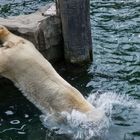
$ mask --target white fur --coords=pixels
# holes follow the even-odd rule
[[[62,112],[71,112],[72,110],[76,110],[80,112],[85,113],[89,118],[89,120],[93,120],[96,121],[100,119],[103,117],[103,113],[95,109],[82,95],[78,90],[73,87],[67,82],[56,72],[52,66],[36,49],[32,43],[28,41],[9,32],[8,33],[4,38],[1,33],[0,35],[0,39],[4,42],[2,43],[6,43],[6,47],[0,48],[0,74],[14,82],[17,87],[23,92],[26,97],[40,109],[45,113],[47,111],[51,113]],[[8,46],[9,43],[9,48]]]

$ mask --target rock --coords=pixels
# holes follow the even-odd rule
[[[40,9],[36,12],[28,15],[22,15],[9,17],[5,19],[4,18],[0,18],[0,24],[5,26],[11,31],[16,34],[25,38],[33,42],[36,47],[48,60],[53,61],[57,60],[63,57],[63,43],[62,38],[61,21],[59,17],[56,14],[55,4],[53,3],[51,3]]]

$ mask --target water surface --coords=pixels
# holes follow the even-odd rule
[[[2,17],[13,16],[21,14],[29,14],[34,12],[40,8],[42,6],[47,5],[45,4],[50,2],[54,0],[0,0],[0,14]]]
[[[140,101],[140,1],[124,1],[120,0],[116,1],[114,0],[104,1],[98,0],[100,1],[91,0],[91,18],[93,39],[94,61],[90,68],[90,72],[92,75],[92,77],[87,85],[93,88],[93,92],[101,91],[102,92],[109,91],[114,92],[117,94],[123,94],[128,95],[136,99],[138,105]],[[134,111],[134,109],[127,108],[121,109],[122,105],[117,108],[118,111],[113,118],[113,123],[109,130],[108,136],[107,140],[126,140],[133,139],[137,140],[140,139],[140,120],[139,113],[140,115],[139,109]]]
[[[84,96],[89,96],[90,93],[95,104],[100,107],[105,108],[107,113],[112,115],[107,117],[111,120],[109,124],[108,132],[105,137],[102,137],[101,140],[140,140],[140,1],[136,0],[132,1],[112,0],[108,0],[104,1],[100,0],[91,0],[91,25],[92,29],[93,49],[93,55],[94,59],[93,63],[88,66],[84,72],[77,72],[77,69],[71,72],[60,66],[57,69],[62,76],[73,85],[82,92]],[[20,92],[11,85],[5,85],[0,86],[0,139],[3,140],[29,140],[33,139],[36,140],[55,139],[69,139],[62,135],[57,135],[51,132],[44,127],[41,122],[39,118],[40,112],[30,103],[22,96]],[[23,8],[28,12],[32,11],[31,5],[27,2],[27,6]],[[43,0],[35,2],[39,4],[43,5]],[[10,14],[10,12],[6,12],[1,14],[4,16]],[[7,0],[0,3],[10,2]],[[13,9],[17,9],[16,5]],[[19,12],[22,11],[19,7]],[[12,10],[12,14],[14,13]],[[93,138],[96,140],[97,138]]]

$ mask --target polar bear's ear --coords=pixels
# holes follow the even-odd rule
[[[15,44],[14,43],[10,41],[6,41],[3,45],[3,47],[10,48],[14,47]]]

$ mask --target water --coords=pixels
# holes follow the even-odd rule
[[[140,21],[140,1],[138,0],[131,1],[113,0],[104,1],[98,0],[91,0],[91,17],[94,60],[92,64],[86,68],[86,72],[77,72],[77,70],[69,72],[64,68],[60,66],[57,69],[62,76],[68,81],[82,92],[88,99],[92,103],[99,109],[103,109],[106,113],[107,117],[101,124],[96,127],[97,132],[89,126],[87,132],[85,132],[87,137],[83,136],[83,130],[73,129],[75,133],[74,138],[88,139],[88,138],[93,136],[94,140],[139,140],[140,138],[140,74],[140,27],[139,29]],[[5,140],[30,140],[32,139],[37,140],[52,139],[61,140],[70,139],[71,135],[69,136],[59,132],[64,132],[64,130],[60,131],[53,129],[54,130],[46,129],[42,124],[39,117],[42,114],[37,109],[22,96],[20,92],[11,85],[2,85],[0,88],[0,133],[0,139]],[[79,116],[79,113],[75,112],[72,114],[68,114],[72,128],[76,128],[76,125],[81,125],[81,123],[76,120]],[[87,127],[87,124],[83,126]],[[65,129],[69,131],[69,128]]]
[[[93,76],[90,80],[87,85],[88,87],[92,87],[92,92],[100,91],[101,93],[108,92],[112,92],[122,95],[128,95],[137,101],[132,105],[138,106],[133,108],[133,106],[126,104],[130,102],[125,102],[119,101],[113,108],[112,124],[109,129],[108,135],[107,136],[107,140],[140,140],[140,112],[139,108],[140,96],[140,30],[139,26],[140,20],[140,1],[124,1],[120,0],[116,1],[115,0],[109,1],[100,1],[91,0],[91,17],[93,40],[94,56],[94,60],[93,64],[89,67],[89,73]],[[108,93],[104,97],[105,101],[102,102],[108,102]]]
[[[3,140],[31,140],[32,138],[36,140],[44,140],[46,133],[44,128],[40,122],[40,120],[38,116],[42,113],[40,112],[39,112],[37,108],[36,108],[21,95],[21,94],[13,85],[6,82],[2,83],[0,83],[0,139]]]
[[[0,14],[2,17],[13,16],[21,14],[29,14],[34,12],[42,6],[46,5],[45,4],[50,2],[54,0],[0,0]]]

